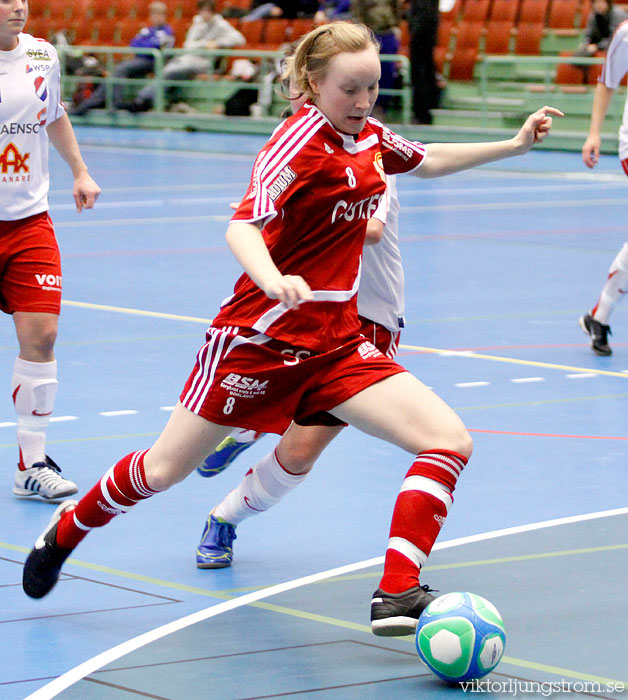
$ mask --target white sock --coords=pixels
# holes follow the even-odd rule
[[[612,311],[617,304],[625,295],[628,291],[628,243],[625,243],[619,252],[611,265],[608,278],[602,290],[599,300],[592,313],[593,318],[597,321],[605,325],[609,325],[609,319]]]
[[[307,474],[299,475],[290,474],[279,464],[274,451],[261,459],[245,476],[237,487],[227,495],[223,501],[213,510],[213,515],[233,525],[237,525],[246,518],[267,510],[278,502],[289,492],[297,486],[306,478]]]
[[[45,451],[46,431],[54,405],[57,387],[57,360],[42,363],[26,361],[18,357],[15,361],[11,388],[17,419],[17,437],[20,453],[19,469],[30,468],[34,463],[45,461]]]

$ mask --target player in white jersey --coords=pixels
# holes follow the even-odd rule
[[[77,209],[92,208],[100,190],[89,174],[80,152],[72,127],[61,102],[59,60],[52,44],[22,32],[28,15],[27,0],[0,0],[0,309],[13,316],[19,347],[19,354],[15,361],[12,380],[12,395],[17,415],[17,437],[19,448],[19,459],[13,491],[19,497],[34,497],[54,502],[78,491],[74,483],[60,476],[60,469],[45,453],[46,430],[53,408],[57,385],[57,369],[54,351],[60,308],[62,281],[59,249],[48,213],[49,170],[48,165],[49,139],[70,167],[74,177],[73,193]]]
[[[628,71],[628,21],[623,21],[616,30],[609,45],[603,69],[595,89],[589,133],[582,148],[583,161],[587,167],[594,168],[599,159],[601,140],[601,129],[612,98],[617,88]],[[579,318],[581,329],[590,336],[592,350],[598,355],[607,356],[613,354],[608,342],[608,336],[611,332],[609,323],[611,314],[615,306],[628,292],[628,243],[626,241],[611,263],[606,282],[603,286],[597,302],[590,312]],[[619,157],[624,171],[628,176],[628,98],[624,106],[622,122],[619,131]]]
[[[280,128],[258,155],[247,191],[227,230],[226,241],[245,271],[215,317],[181,395],[163,431],[151,448],[128,454],[111,467],[81,500],[62,503],[28,555],[23,572],[23,591],[33,599],[47,595],[59,579],[62,565],[88,532],[187,477],[237,425],[283,434],[293,419],[301,425],[324,425],[328,414],[415,455],[394,508],[383,576],[371,606],[372,630],[379,635],[401,635],[413,632],[422,609],[434,598],[419,584],[419,576],[453,501],[452,492],[473,448],[471,438],[459,417],[436,394],[360,335],[356,301],[366,226],[385,190],[383,174],[412,173],[420,177],[437,177],[526,152],[549,133],[555,109],[547,106],[530,115],[514,138],[490,143],[414,144],[368,117],[377,97],[380,65],[375,37],[362,25],[338,21],[313,30],[300,41],[289,75],[294,75],[300,92],[308,93],[308,102]]]

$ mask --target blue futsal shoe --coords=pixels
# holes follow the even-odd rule
[[[229,436],[222,441],[215,450],[205,460],[202,465],[197,468],[197,472],[202,476],[207,478],[215,476],[219,474],[223,471],[245,450],[254,444],[254,443],[265,434],[253,431],[243,430],[236,434],[237,438]]]
[[[233,542],[236,538],[235,527],[229,523],[222,521],[215,517],[210,513],[202,534],[201,541],[196,551],[197,568],[204,569],[225,568],[231,566],[233,558],[233,551],[232,546]]]

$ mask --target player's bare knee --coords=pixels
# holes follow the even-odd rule
[[[144,461],[144,469],[147,484],[150,489],[156,491],[165,491],[177,483],[183,480],[186,475],[181,475],[180,471],[176,468],[175,464],[165,459],[149,459],[147,455]]]
[[[299,475],[308,473],[311,470],[317,455],[313,455],[311,450],[307,442],[300,444],[293,442],[287,447],[282,448],[281,444],[277,446],[276,455],[277,459],[283,468],[292,474]]]
[[[463,456],[468,460],[471,456],[473,449],[473,441],[470,435],[466,429],[463,429],[458,439],[458,447],[453,450]]]

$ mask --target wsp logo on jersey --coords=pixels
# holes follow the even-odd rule
[[[33,70],[32,65],[31,67],[29,63],[28,65],[27,63],[25,72],[28,73],[32,72]]]
[[[37,76],[34,81],[35,91],[40,100],[45,101],[48,95],[46,81],[42,76]]]

